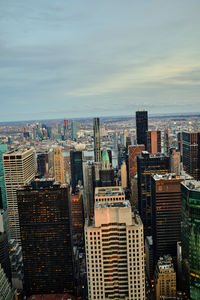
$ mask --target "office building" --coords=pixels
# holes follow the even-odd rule
[[[76,193],[70,195],[70,211],[72,227],[72,237],[76,242],[78,239],[82,239],[83,241],[84,225],[84,217],[83,198],[83,191],[79,189],[75,192]]]
[[[3,300],[12,300],[14,298],[14,294],[10,284],[7,278],[1,265],[0,263],[0,299]]]
[[[67,140],[69,137],[69,121],[66,119],[64,119],[64,140]],[[61,130],[60,131],[59,129],[58,134],[61,134]]]
[[[100,123],[99,118],[94,118],[93,123],[94,139],[94,161],[97,162],[101,162],[101,158],[100,143]]]
[[[151,175],[156,174],[165,174],[169,172],[169,157],[162,154],[149,154],[147,151],[143,151],[141,155],[137,156],[138,179],[138,206],[141,218],[144,226],[144,230],[145,236],[152,236],[152,210],[151,187]]]
[[[70,157],[71,175],[71,180],[72,192],[73,194],[76,190],[76,186],[79,185],[83,185],[83,155],[82,151],[77,151],[71,150],[70,153]]]
[[[65,178],[64,165],[64,161],[63,157],[62,148],[60,147],[56,147],[55,149],[54,147],[53,158],[53,173],[55,181],[59,182],[63,184],[65,183]]]
[[[94,212],[94,167],[93,163],[87,162],[83,162],[83,172],[84,190],[84,205],[85,217],[93,216]]]
[[[192,178],[188,175],[184,176],[177,176],[173,174],[160,175],[156,174],[157,175],[152,175],[151,189],[152,199],[152,231],[153,235],[154,257],[155,265],[159,257],[169,253],[175,260],[177,253],[177,242],[181,240],[181,182],[187,178]]]
[[[169,155],[170,145],[170,130],[169,128],[165,128],[164,133],[164,153],[167,155]]]
[[[200,299],[200,225],[199,227],[200,219],[200,182],[195,180],[187,180],[181,183],[182,203],[182,225],[181,229],[182,239],[182,265],[183,283],[183,287],[185,291],[189,293],[190,299],[195,300]]]
[[[75,140],[77,139],[77,129],[76,122],[73,120],[71,124],[71,129],[72,139]]]
[[[37,156],[37,169],[38,175],[42,177],[46,175],[48,172],[48,153],[38,153]]]
[[[23,289],[23,280],[24,276],[23,269],[22,247],[19,244],[15,239],[11,239],[9,240],[10,254],[10,258],[12,277],[12,284],[16,289],[21,290]]]
[[[152,154],[161,153],[161,131],[147,131],[147,151]]]
[[[13,150],[3,155],[4,164],[5,180],[7,200],[7,204],[9,216],[10,230],[10,235],[12,239],[16,239],[16,241],[20,243],[20,233],[18,213],[17,198],[16,191],[18,187],[27,183],[31,181],[35,177],[36,171],[35,154],[33,149],[19,148],[20,149]]]
[[[106,149],[103,149],[101,157],[102,165],[102,170],[109,170],[111,166],[111,165],[108,152]]]
[[[147,150],[147,140],[148,122],[148,112],[146,111],[136,111],[136,125],[137,143],[139,145],[145,145],[145,150]]]
[[[99,178],[100,176],[99,186],[103,187],[106,186],[112,186],[116,185],[115,180],[115,176],[114,169],[106,169],[102,170],[99,170]]]
[[[176,296],[176,273],[172,262],[172,258],[168,255],[159,258],[155,272],[155,280],[156,296],[156,300],[158,300],[169,297],[170,299]]]
[[[108,202],[121,201],[125,201],[125,196],[124,189],[120,186],[110,186],[108,187],[96,187],[95,190],[95,203],[98,202]]]
[[[132,145],[128,147],[128,157],[129,173],[129,180],[131,183],[131,179],[137,174],[137,155],[141,155],[142,151],[146,150],[144,145],[138,145],[132,146]]]
[[[200,179],[200,133],[198,132],[182,132],[182,138],[183,158],[183,166],[185,171],[192,176],[197,180]]]
[[[9,256],[9,252],[8,235],[8,225],[7,221],[8,221],[7,211],[3,210],[0,210],[0,264],[2,267],[8,280],[11,282],[11,268]]]
[[[3,153],[4,155],[7,151],[7,145],[5,144],[0,144],[0,208],[2,208],[6,209],[7,207],[6,193],[5,184],[4,172],[3,159]]]
[[[88,299],[92,300],[97,299],[101,300],[112,299],[117,300],[121,299],[138,300],[145,300],[145,282],[144,259],[143,226],[139,215],[132,214],[130,202],[126,201],[103,202],[99,201],[95,203],[94,223],[86,219],[85,230],[86,260],[87,267],[88,287]]]
[[[73,288],[73,276],[72,249],[70,231],[69,202],[69,191],[67,186],[54,181],[53,179],[38,179],[18,189],[17,194],[22,245],[24,269],[24,290],[27,296],[34,294],[52,294],[72,292]]]
[[[146,270],[148,279],[152,280],[153,276],[154,266],[153,261],[154,263],[153,255],[154,257],[153,248],[153,241],[152,236],[147,236],[145,239],[145,246],[146,262]]]
[[[125,188],[123,189],[127,188],[127,171],[126,162],[124,161],[121,166],[121,184],[122,188]]]

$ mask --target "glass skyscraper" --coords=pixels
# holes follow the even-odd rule
[[[94,138],[94,158],[95,162],[100,162],[101,160],[100,142],[100,123],[99,118],[94,118],[93,122]]]
[[[190,299],[195,300],[200,299],[200,182],[194,180],[192,181],[185,181],[181,183],[182,203],[182,224],[181,228],[182,234],[182,244],[183,282],[183,287],[188,291],[190,295]]]
[[[136,124],[137,140],[137,144],[140,145],[145,145],[145,149],[147,149],[147,140],[148,122],[148,112],[146,111],[136,111]]]

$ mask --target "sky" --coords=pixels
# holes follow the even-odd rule
[[[200,20],[199,16],[200,4],[199,0],[97,0],[39,0],[0,0],[0,122],[10,121],[107,116],[134,115],[136,110],[147,109],[152,114],[200,112]]]

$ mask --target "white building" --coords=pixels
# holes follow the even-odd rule
[[[96,187],[95,190],[95,203],[100,202],[106,202],[121,201],[125,201],[125,196],[124,189],[120,186],[112,186],[110,187]]]
[[[121,299],[128,300],[141,300],[145,299],[145,282],[144,259],[143,225],[139,216],[132,213],[131,206],[129,201],[115,201],[107,202],[96,201],[95,206],[94,221],[86,220],[85,231],[86,254],[88,283],[88,296],[90,300],[105,300],[110,299],[117,300]]]
[[[20,232],[18,212],[17,198],[16,191],[20,185],[24,185],[33,179],[36,173],[36,169],[35,154],[33,149],[18,149],[9,152],[3,155],[4,166],[5,180],[6,192],[8,212],[9,216],[10,230],[10,235],[12,239],[14,239],[21,244],[20,239]]]

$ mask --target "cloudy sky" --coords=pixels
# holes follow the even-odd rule
[[[92,0],[34,0],[0,0],[0,121],[25,120],[55,118],[66,118],[119,115],[134,115],[137,109],[148,109],[149,113],[165,113],[200,112],[200,0],[194,0]]]

